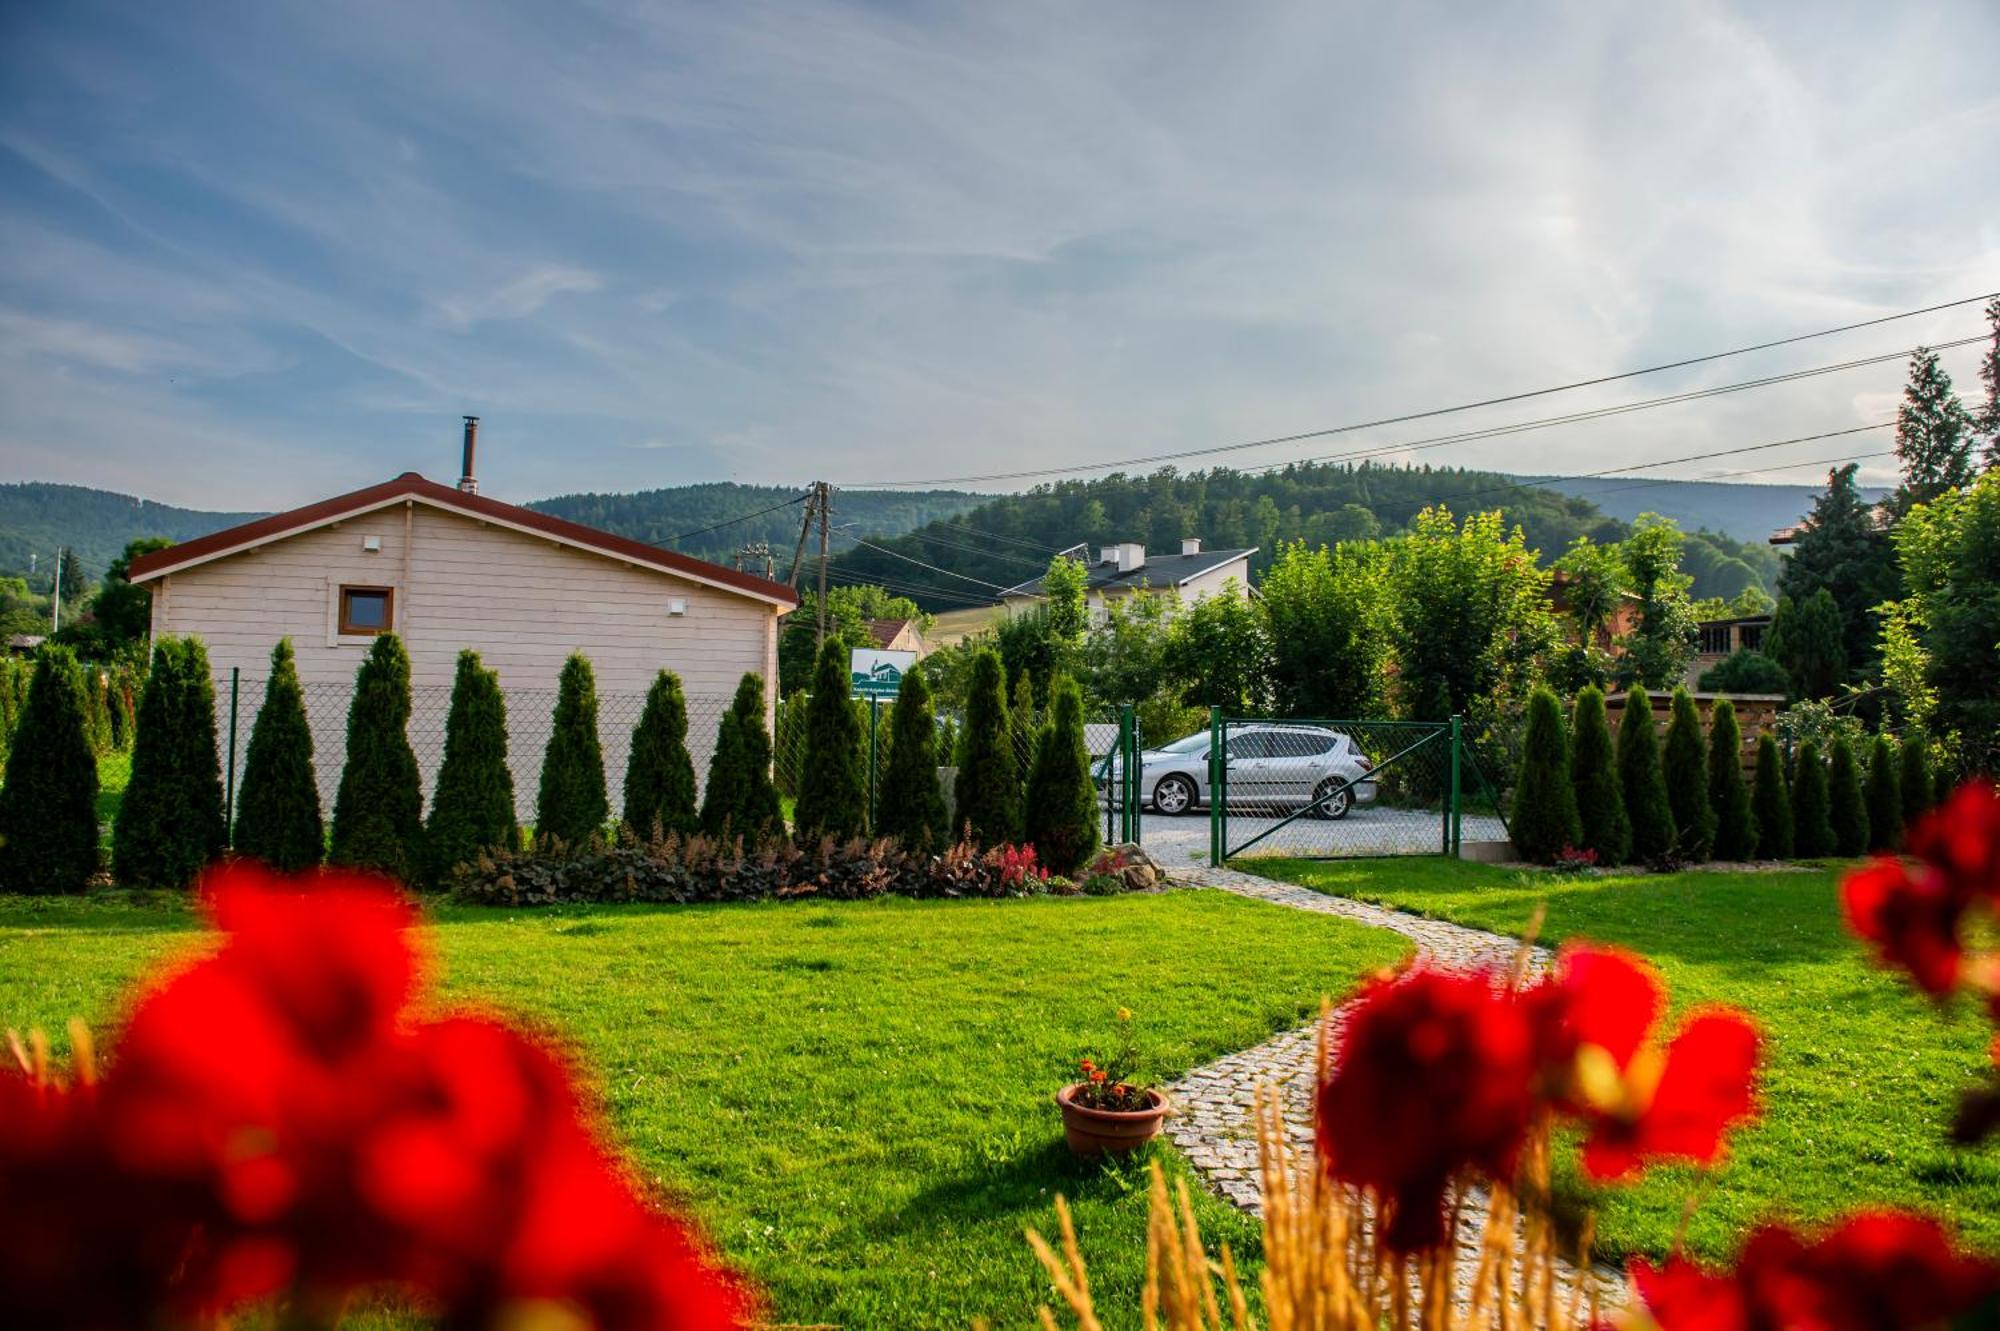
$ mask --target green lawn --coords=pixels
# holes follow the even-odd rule
[[[1696,1002],[1726,1002],[1751,1009],[1767,1032],[1763,1120],[1736,1136],[1733,1160],[1719,1172],[1688,1233],[1692,1247],[1710,1255],[1725,1255],[1748,1223],[1773,1212],[1817,1220],[1864,1202],[1896,1202],[1943,1214],[1983,1248],[2000,1249],[2000,1149],[1956,1152],[1943,1141],[1958,1089],[1976,1079],[1987,1062],[1988,1025],[1967,1005],[1942,1015],[1894,976],[1873,968],[1842,926],[1836,901],[1837,868],[1768,873],[1694,873],[1571,878],[1441,860],[1334,863],[1259,859],[1255,872],[1490,930],[1518,935],[1539,903],[1548,905],[1543,940],[1583,937],[1622,944],[1649,956],[1664,974],[1677,1009]],[[1657,1171],[1644,1185],[1597,1198],[1600,1237],[1608,1253],[1665,1251],[1696,1176],[1679,1168]]]
[[[975,1315],[1022,1327],[1048,1292],[1020,1236],[1024,1225],[1053,1229],[1052,1195],[1070,1195],[1104,1306],[1135,1309],[1144,1256],[1142,1171],[1081,1166],[1065,1153],[1051,1096],[1081,1051],[1106,1040],[1117,1006],[1131,1007],[1140,1044],[1160,1074],[1172,1074],[1295,1024],[1365,971],[1403,953],[1395,936],[1206,891],[1099,899],[507,911],[443,909],[434,932],[449,997],[491,999],[540,1020],[576,1047],[599,1079],[618,1133],[646,1173],[683,1198],[726,1252],[767,1286],[777,1320],[865,1327],[965,1327]],[[41,1026],[57,1037],[71,1014],[109,1023],[119,991],[151,962],[198,943],[195,918],[176,901],[0,899],[0,1026]],[[1204,1230],[1248,1254],[1256,1233],[1246,1218],[1200,1193]]]

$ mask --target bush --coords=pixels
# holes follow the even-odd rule
[[[938,738],[929,689],[921,670],[905,672],[891,716],[892,737],[888,767],[879,792],[878,834],[894,838],[907,849],[920,851],[949,844],[949,816],[938,776],[937,746]]]
[[[1791,688],[1791,677],[1784,667],[1770,657],[1755,649],[1741,649],[1698,676],[1697,686],[1700,691],[1737,694],[1764,694],[1789,695]]]
[[[1757,855],[1765,859],[1783,859],[1791,857],[1793,844],[1793,815],[1790,795],[1777,742],[1770,733],[1759,736],[1754,777],[1753,803],[1754,819],[1758,830]]]
[[[1871,839],[1870,815],[1863,791],[1860,766],[1856,760],[1852,745],[1843,737],[1833,744],[1829,775],[1830,812],[1835,853],[1844,856],[1860,856],[1868,850]]]
[[[1017,778],[1024,791],[1033,767],[1037,750],[1038,728],[1036,722],[1035,694],[1031,678],[1024,672],[1014,679],[1009,708],[1009,724],[1012,740],[1011,751],[1016,762]],[[1052,692],[1048,698],[1052,705]],[[1023,806],[1023,818],[1027,814]]]
[[[1677,835],[1676,851],[1683,858],[1694,862],[1708,858],[1714,840],[1716,825],[1707,794],[1707,743],[1694,700],[1685,688],[1677,687],[1672,693],[1671,715],[1664,748],[1663,769],[1669,805]]]
[[[1831,821],[1830,798],[1826,766],[1816,741],[1809,740],[1800,745],[1796,753],[1792,782],[1793,854],[1801,858],[1818,858],[1833,855],[1836,843]]]
[[[1904,823],[1906,827],[1936,804],[1936,794],[1927,740],[1919,731],[1905,736],[1901,747],[1899,785]]]
[[[1635,862],[1652,863],[1663,859],[1676,851],[1677,831],[1661,767],[1654,718],[1648,695],[1636,686],[1628,692],[1618,735],[1617,760],[1621,788],[1631,828],[1630,858]]]
[[[1607,866],[1625,861],[1631,847],[1631,829],[1625,808],[1602,692],[1594,687],[1580,690],[1573,708],[1571,762],[1571,776],[1579,824],[1579,848],[1594,852],[1599,863]]]
[[[784,826],[779,796],[771,778],[771,748],[766,719],[762,676],[747,672],[741,679],[731,707],[720,723],[701,814],[702,831],[711,837],[740,837],[746,846],[757,847],[769,838],[783,836]]]
[[[625,779],[623,821],[628,831],[642,839],[669,833],[688,834],[698,829],[695,771],[685,742],[688,728],[685,698],[678,677],[661,669],[649,689],[641,718],[633,735]]]
[[[4,786],[0,786],[0,887],[12,892],[61,893],[82,891],[98,869],[97,768],[84,736],[84,673],[68,648],[46,644],[40,651],[16,716],[15,740],[7,756]]]
[[[553,837],[569,845],[603,835],[610,814],[598,726],[598,705],[593,672],[587,656],[573,651],[561,670],[550,738],[544,753],[536,809],[535,836],[539,840]]]
[[[291,640],[286,637],[273,650],[264,699],[253,722],[237,804],[233,846],[236,853],[260,860],[280,872],[293,873],[318,865],[325,854],[325,826],[313,765],[313,742]]]
[[[1021,788],[1004,690],[1004,672],[998,654],[987,648],[975,656],[968,691],[965,728],[961,741],[963,751],[955,786],[955,819],[972,842],[986,847],[1019,840]]]
[[[1522,758],[1517,777],[1509,829],[1518,852],[1531,861],[1551,864],[1563,848],[1576,845],[1581,835],[1575,790],[1570,777],[1570,746],[1558,699],[1550,689],[1537,687],[1528,702]]]
[[[841,842],[863,834],[867,821],[867,787],[863,767],[864,729],[850,696],[851,684],[846,643],[830,637],[822,646],[815,664],[811,696],[807,713],[803,763],[793,821],[796,835],[803,844],[829,837]]]
[[[1891,852],[1902,848],[1904,830],[1903,811],[1897,755],[1889,736],[1878,733],[1871,743],[1865,790],[1869,823],[1869,850]]]
[[[197,639],[168,637],[156,644],[139,711],[132,772],[120,807],[114,836],[113,873],[124,886],[175,888],[187,886],[205,865],[222,852],[226,839],[220,766],[216,743],[213,688],[205,649]]]
[[[1036,851],[1041,865],[1054,875],[1071,876],[1090,859],[1098,846],[1097,797],[1084,730],[1082,694],[1077,683],[1061,674],[1052,682],[1049,720],[1037,737],[1035,757],[1025,794],[1025,835]]]
[[[1758,822],[1742,771],[1740,729],[1732,701],[1722,697],[1713,706],[1707,758],[1707,788],[1710,816],[1714,830],[1711,852],[1717,860],[1736,861],[1751,859],[1758,851]]]
[[[419,862],[422,802],[419,768],[405,732],[411,711],[410,660],[398,635],[386,633],[377,636],[358,670],[348,717],[346,759],[336,796],[329,860],[335,864],[377,871],[408,882]]]
[[[447,720],[444,750],[434,789],[423,844],[427,884],[441,887],[452,869],[486,849],[515,846],[519,838],[513,781],[508,764],[508,742],[505,703],[497,673],[484,667],[477,653],[468,649],[458,655]]]

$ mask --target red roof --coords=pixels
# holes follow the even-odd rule
[[[405,499],[413,499],[468,516],[526,529],[612,558],[646,566],[793,608],[799,595],[786,584],[434,482],[414,472],[405,472],[390,481],[215,532],[134,558],[129,577],[137,583]]]

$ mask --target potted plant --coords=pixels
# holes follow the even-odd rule
[[[1067,1145],[1078,1156],[1127,1153],[1157,1136],[1170,1106],[1165,1093],[1144,1083],[1136,1073],[1137,1054],[1129,1035],[1131,1012],[1121,1007],[1117,1014],[1121,1043],[1116,1053],[1102,1061],[1086,1056],[1078,1060],[1083,1077],[1063,1087],[1054,1097],[1062,1115]]]

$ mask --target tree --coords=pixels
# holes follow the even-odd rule
[[[1669,806],[1677,833],[1677,850],[1682,857],[1695,860],[1707,859],[1716,834],[1717,821],[1709,802],[1707,787],[1708,745],[1694,700],[1684,687],[1677,687],[1673,690],[1670,720],[1664,747],[1663,766]]]
[[[81,560],[73,547],[64,547],[61,554],[59,584],[66,615],[69,607],[82,599],[89,590],[89,583]]]
[[[46,645],[39,651],[7,759],[4,786],[0,786],[0,885],[10,892],[65,893],[82,891],[98,870],[97,769],[83,734],[83,674],[73,654],[65,647]]]
[[[1471,514],[1460,524],[1442,506],[1424,509],[1412,520],[1410,534],[1391,543],[1390,564],[1397,689],[1403,715],[1418,720],[1442,720],[1455,713],[1486,719],[1534,683],[1541,659],[1558,637],[1548,601],[1549,572],[1538,568],[1520,527],[1505,531],[1500,511]]]
[[[1057,646],[1065,663],[1082,642],[1089,628],[1087,596],[1088,572],[1083,562],[1058,554],[1051,560],[1042,580],[1042,592],[1047,613],[1046,624],[1049,636]]]
[[[1985,400],[1977,422],[1979,432],[1988,437],[1984,460],[1989,469],[2000,467],[2000,295],[1988,302],[1984,311],[1992,331],[1989,346],[1981,358],[1979,374],[1985,389]]]
[[[551,734],[545,750],[537,802],[535,839],[579,846],[601,835],[610,813],[598,725],[598,703],[591,663],[581,652],[571,652],[560,673]]]
[[[1833,696],[1847,677],[1847,653],[1842,641],[1843,627],[1838,606],[1824,587],[1802,602],[1780,599],[1763,650],[1786,670],[1796,697],[1822,699]]]
[[[1896,528],[1895,539],[1906,592],[1897,610],[1917,639],[1917,668],[1928,696],[1921,707],[1934,730],[1957,746],[1967,770],[2000,776],[2000,672],[1992,667],[2000,648],[2000,470],[1990,470],[1962,491],[1950,492],[1910,510]]]
[[[888,767],[880,789],[877,833],[898,839],[908,850],[940,849],[950,841],[950,818],[937,772],[937,729],[928,687],[921,671],[908,671],[903,677],[891,718],[892,737]]]
[[[1025,674],[1014,679],[1009,709],[1010,749],[1017,766],[1018,778],[1024,787],[1034,762],[1038,729],[1036,718],[1035,695],[1029,679]]]
[[[149,588],[131,583],[129,579],[130,565],[138,556],[170,547],[174,542],[160,536],[132,540],[110,565],[105,578],[92,603],[90,612],[98,631],[110,648],[144,642],[150,631],[151,593]]]
[[[1283,546],[1260,587],[1257,605],[1263,612],[1269,649],[1271,703],[1278,714],[1297,717],[1360,718],[1378,713],[1388,649],[1386,580],[1378,547],[1307,548],[1302,542]]]
[[[771,753],[762,676],[747,672],[741,679],[731,706],[719,725],[716,748],[710,766],[701,815],[702,831],[708,835],[740,837],[746,847],[755,847],[785,832],[779,795],[771,778]]]
[[[459,652],[447,718],[443,757],[437,775],[423,841],[428,882],[441,885],[456,867],[474,860],[482,851],[519,845],[514,786],[508,762],[508,738],[505,701],[497,672],[485,667],[477,653],[469,649]]]
[[[1085,737],[1081,691],[1074,681],[1063,675],[1055,680],[1049,720],[1038,735],[1025,801],[1025,838],[1035,846],[1039,863],[1057,875],[1073,876],[1088,862],[1098,845],[1096,792]]]
[[[1778,584],[1781,594],[1799,607],[1823,590],[1831,596],[1840,615],[1837,632],[1849,677],[1866,678],[1878,659],[1878,607],[1899,593],[1893,544],[1879,522],[1877,509],[1863,498],[1856,483],[1857,463],[1829,471],[1826,491],[1818,497],[1783,565]]]
[[[876,620],[916,620],[920,631],[928,631],[933,618],[908,597],[898,596],[875,584],[830,586],[827,596],[827,640],[837,640],[848,648],[871,649],[879,646],[872,628]],[[815,590],[803,592],[799,607],[787,617],[779,642],[779,697],[785,697],[808,688],[818,655],[818,598]]]
[[[1233,715],[1256,714],[1266,706],[1269,674],[1269,644],[1264,621],[1242,588],[1232,581],[1218,591],[1179,611],[1171,621],[1163,662],[1166,674],[1180,685],[1181,702],[1200,707],[1220,706]]]
[[[1632,832],[1631,860],[1643,863],[1660,861],[1676,848],[1677,832],[1660,763],[1659,748],[1650,700],[1642,689],[1635,687],[1628,692],[1618,732],[1617,757],[1620,784]]]
[[[1903,823],[1907,827],[1936,804],[1934,778],[1929,757],[1929,747],[1922,733],[1904,735],[1899,754],[1899,790],[1903,813]]]
[[[1913,354],[1902,404],[1898,408],[1895,449],[1903,470],[1903,480],[1889,502],[1899,514],[1969,483],[1974,475],[1972,452],[1975,436],[1973,419],[1955,394],[1949,374],[1941,367],[1936,351],[1920,347]]]
[[[1637,622],[1624,641],[1625,652],[1617,661],[1620,675],[1650,689],[1663,688],[1682,677],[1695,650],[1696,622],[1688,592],[1693,579],[1679,570],[1686,540],[1675,523],[1654,513],[1642,513],[1619,552],[1638,600]]]
[[[1588,535],[1576,537],[1564,555],[1555,562],[1553,589],[1580,645],[1608,650],[1612,643],[1610,626],[1631,583],[1631,576],[1616,546],[1598,545]]]
[[[865,833],[867,821],[867,787],[862,765],[863,733],[849,696],[851,683],[845,648],[830,639],[819,655],[807,711],[804,759],[794,817],[795,833],[802,844],[816,842],[825,836],[843,842]]]
[[[358,670],[347,722],[346,760],[336,794],[329,860],[335,864],[376,871],[407,882],[418,864],[421,834],[422,793],[419,769],[406,732],[411,710],[410,660],[397,634],[378,634]]]
[[[1795,754],[1792,783],[1793,851],[1800,858],[1818,858],[1834,854],[1836,843],[1832,822],[1827,770],[1818,742],[1809,739],[1801,744]]]
[[[285,637],[274,647],[264,697],[252,727],[237,803],[233,845],[237,854],[255,858],[284,873],[295,873],[319,864],[325,853],[325,826],[313,763],[314,745],[291,640]]]
[[[1785,859],[1791,856],[1793,848],[1794,822],[1791,798],[1776,738],[1767,733],[1759,736],[1754,776],[1753,811],[1758,832],[1757,853],[1760,859]]]
[[[1571,773],[1580,832],[1579,848],[1594,851],[1600,864],[1609,865],[1624,862],[1631,847],[1631,827],[1626,810],[1602,691],[1588,686],[1578,693],[1573,710],[1572,724]]]
[[[689,835],[699,827],[696,799],[696,775],[686,743],[688,727],[685,697],[678,676],[661,669],[650,686],[640,720],[633,735],[625,778],[623,822],[634,836]]]
[[[1529,695],[1522,754],[1509,827],[1514,844],[1526,859],[1549,864],[1564,848],[1577,846],[1581,836],[1575,788],[1570,777],[1570,747],[1559,700],[1551,690],[1539,686]]]
[[[125,886],[184,888],[227,843],[220,769],[216,740],[213,688],[206,652],[198,639],[168,637],[157,642],[139,711],[131,777],[118,812],[113,851],[113,874]]]
[[[1861,771],[1850,742],[1843,736],[1837,738],[1832,744],[1829,777],[1830,814],[1835,853],[1844,856],[1859,856],[1869,849],[1872,835],[1869,808],[1864,795]]]
[[[1894,852],[1902,847],[1904,826],[1899,772],[1895,748],[1888,735],[1877,733],[1870,746],[1865,792],[1869,827],[1868,849],[1879,852]]]
[[[1732,700],[1723,697],[1713,704],[1707,761],[1707,792],[1713,835],[1712,853],[1717,860],[1736,861],[1751,859],[1757,851],[1758,824],[1742,771],[1742,736]]]
[[[1762,652],[1754,649],[1743,649],[1735,652],[1699,676],[1698,688],[1705,692],[1741,694],[1788,694],[1792,688],[1791,676],[1784,667]]]
[[[1019,840],[1021,783],[1013,746],[1001,661],[997,653],[984,649],[975,658],[961,743],[962,751],[955,787],[955,820],[975,844],[986,846]]]

